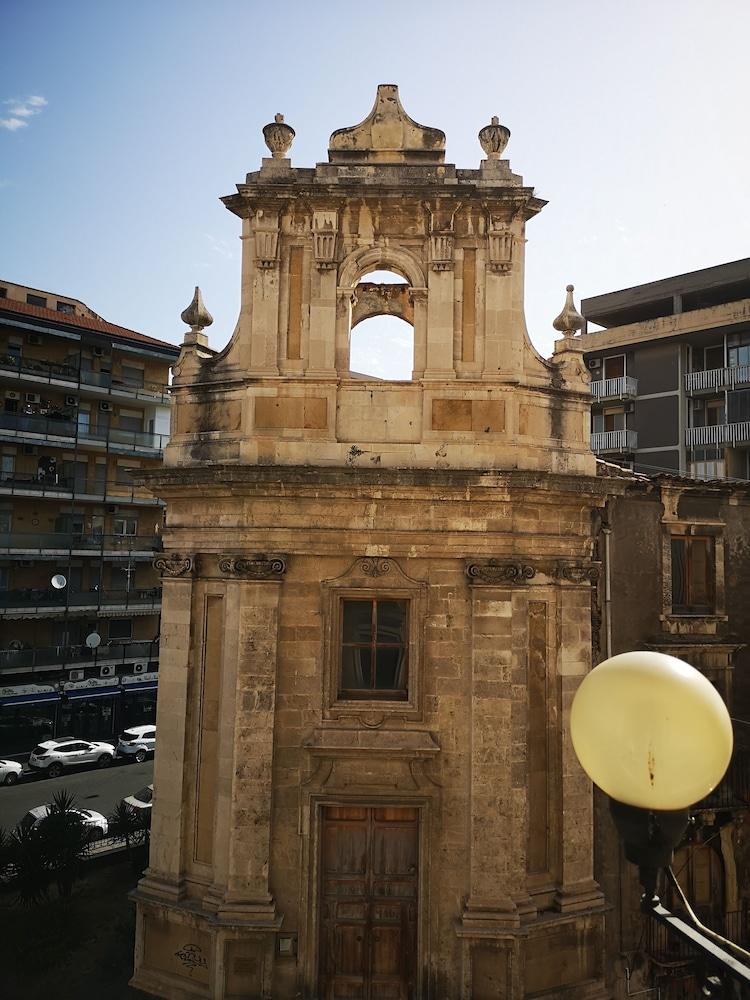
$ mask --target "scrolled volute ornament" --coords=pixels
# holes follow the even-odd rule
[[[560,580],[576,584],[580,584],[585,583],[594,584],[598,581],[600,573],[599,566],[591,563],[574,563],[558,562],[555,572],[555,576]]]
[[[378,577],[386,575],[392,572],[392,564],[390,560],[386,558],[367,557],[360,560],[359,566],[363,574],[372,577]]]
[[[262,554],[246,557],[224,556],[219,557],[218,562],[219,571],[226,576],[235,576],[241,578],[261,581],[266,580],[281,580],[286,570],[286,559],[280,556],[270,556]]]
[[[536,571],[533,566],[519,562],[501,562],[490,559],[488,563],[470,563],[465,570],[470,582],[478,582],[494,584],[501,583],[518,583],[535,578]]]
[[[163,576],[173,578],[184,577],[192,574],[196,571],[197,565],[197,558],[194,556],[184,556],[178,553],[170,553],[159,556],[153,560],[153,568]]]

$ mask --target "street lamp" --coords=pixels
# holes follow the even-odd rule
[[[637,865],[644,892],[640,908],[698,950],[711,968],[750,989],[750,954],[702,925],[691,910],[669,868],[673,852],[687,828],[690,807],[710,793],[722,779],[731,758],[733,742],[731,722],[725,704],[712,684],[697,670],[677,658],[656,652],[638,651],[616,655],[595,667],[581,683],[572,704],[570,722],[572,743],[582,767],[594,783],[609,796],[612,816],[624,844],[627,859]],[[662,905],[656,891],[658,871],[664,867],[687,908],[688,918],[677,917]],[[709,976],[704,985],[704,996],[722,996],[720,979]]]

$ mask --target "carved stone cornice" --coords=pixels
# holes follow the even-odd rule
[[[260,581],[281,581],[286,570],[286,561],[284,557],[273,555],[257,554],[250,557],[221,555],[218,560],[219,571],[223,576],[227,576]]]
[[[466,568],[466,573],[471,583],[497,584],[502,583],[520,583],[532,579],[537,572],[533,566],[519,562],[502,562],[492,559],[485,563],[469,563]]]
[[[173,578],[192,576],[196,574],[198,569],[198,557],[194,555],[184,555],[174,552],[167,554],[161,555],[154,559],[152,564],[154,569],[164,577]]]
[[[388,558],[366,557],[359,560],[358,567],[364,575],[374,577],[380,577],[391,573],[393,568],[393,563]]]

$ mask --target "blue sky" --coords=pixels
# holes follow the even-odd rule
[[[565,284],[573,281],[579,298],[750,255],[750,136],[745,105],[750,88],[750,5],[743,0],[652,0],[428,2],[382,0],[377,4],[178,0],[1,0],[5,53],[0,74],[0,277],[83,299],[106,319],[178,343],[185,328],[178,317],[198,283],[215,321],[210,331],[212,346],[222,347],[234,328],[239,302],[239,222],[218,201],[267,155],[260,129],[280,110],[297,133],[291,156],[297,167],[325,159],[330,132],[366,117],[379,82],[398,82],[405,109],[416,120],[447,132],[447,160],[474,168],[482,156],[476,133],[496,113],[513,133],[506,153],[513,168],[550,203],[527,229],[526,311],[532,340],[545,355],[552,349],[551,321],[563,304]]]

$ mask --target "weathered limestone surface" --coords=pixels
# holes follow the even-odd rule
[[[164,997],[530,997],[603,998],[603,900],[592,876],[592,792],[571,751],[567,721],[572,695],[591,662],[592,513],[606,498],[588,446],[588,395],[573,311],[560,314],[561,342],[551,363],[539,357],[528,342],[523,313],[524,226],[544,205],[501,158],[508,131],[494,121],[481,135],[488,158],[474,171],[444,163],[444,136],[407,118],[393,86],[385,86],[363,124],[333,133],[328,162],[303,170],[285,158],[294,133],[279,119],[265,130],[273,155],[224,202],[243,222],[242,306],[236,330],[224,352],[211,353],[201,332],[202,301],[186,317],[192,328],[175,371],[176,427],[163,467],[148,483],[168,504],[163,669],[151,863],[139,891],[135,985]],[[408,682],[398,695],[343,696],[341,609],[346,600],[398,602],[408,607]],[[414,379],[398,384],[354,377],[348,369],[351,324],[381,312],[414,323]],[[416,822],[416,863],[376,851],[362,862],[346,823],[366,815],[374,836],[398,837],[398,823]],[[353,898],[346,921],[323,891],[332,879],[331,857]],[[405,279],[385,292],[359,278],[385,267]],[[403,922],[384,952],[390,912]],[[361,864],[373,866],[359,883],[344,880]]]

